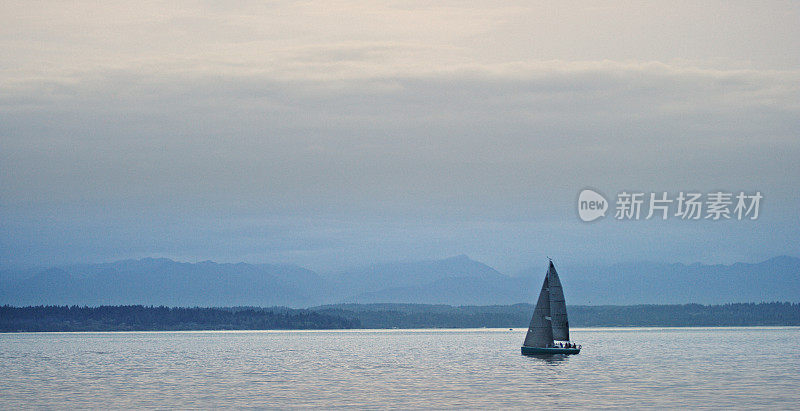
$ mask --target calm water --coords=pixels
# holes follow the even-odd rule
[[[58,408],[123,407],[252,407],[285,408],[291,407],[428,408],[632,407],[800,408],[800,328],[766,328],[650,329],[575,329],[572,338],[585,346],[580,355],[548,360],[520,356],[519,349],[525,329],[333,331],[71,333],[0,334],[0,408],[35,407]]]

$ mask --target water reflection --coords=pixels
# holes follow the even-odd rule
[[[522,356],[543,362],[549,365],[557,366],[566,364],[566,363],[570,355],[558,354],[531,354]]]

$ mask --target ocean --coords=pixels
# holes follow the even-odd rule
[[[46,333],[0,334],[0,408],[310,408],[468,408],[673,408],[800,409],[800,327],[741,328],[591,328],[571,330],[572,339],[584,346],[579,356],[540,358],[519,355],[526,329],[444,329],[398,330],[150,332]]]

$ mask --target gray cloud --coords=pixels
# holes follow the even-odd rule
[[[779,161],[788,153],[797,153],[800,76],[797,72],[683,70],[657,63],[630,65],[607,62],[592,64],[546,64],[542,67],[485,68],[391,77],[319,81],[280,80],[263,75],[186,77],[119,72],[85,76],[70,82],[37,82],[21,90],[6,89],[8,118],[4,132],[16,136],[5,141],[9,173],[27,173],[6,188],[12,201],[57,189],[48,185],[54,181],[67,199],[72,195],[92,201],[130,195],[148,197],[155,190],[191,193],[215,192],[224,197],[239,194],[292,196],[295,191],[323,192],[322,200],[339,193],[349,198],[363,190],[389,190],[403,196],[419,189],[422,196],[502,189],[505,176],[530,180],[508,188],[526,191],[551,186],[533,181],[548,177],[582,179],[601,168],[605,178],[619,178],[618,173],[647,176],[648,172],[660,171],[668,181],[688,169],[731,174],[730,178],[746,178],[731,166],[731,162]],[[57,177],[72,174],[74,178],[59,184]],[[22,99],[33,102],[28,107],[13,103]],[[794,167],[790,156],[782,167]]]
[[[580,17],[606,17],[614,11],[567,6],[573,17],[552,17],[577,30],[530,28],[519,16],[536,17],[536,8],[457,5],[435,7],[350,4],[342,22],[324,6],[303,3],[243,4],[238,8],[210,11],[199,4],[166,9],[149,3],[134,11],[111,4],[95,10],[65,5],[36,15],[10,6],[5,30],[0,49],[16,62],[0,64],[0,204],[3,220],[3,259],[13,264],[106,259],[150,254],[202,259],[294,262],[322,267],[392,259],[430,258],[466,252],[512,268],[552,247],[575,259],[608,256],[610,239],[620,259],[698,259],[711,262],[764,257],[800,251],[789,243],[798,235],[796,214],[800,171],[800,79],[796,27],[788,18],[798,10],[763,9],[754,14],[737,6],[710,9],[680,8],[683,17],[700,15],[709,27],[663,26],[659,6],[646,7],[636,18],[623,12],[616,22],[594,21],[620,42],[599,38],[606,51],[590,50],[598,44]],[[613,191],[762,190],[770,207],[759,225],[662,225],[577,224],[573,204],[577,191],[587,185]],[[713,11],[751,25],[773,18],[772,29],[750,28],[733,46],[723,35],[711,40],[701,35],[731,30],[709,19]],[[656,257],[650,251],[660,243],[641,240],[660,233],[674,236]],[[686,235],[714,244],[704,250]],[[734,236],[741,243],[730,249],[723,238]],[[685,43],[650,42],[672,36]],[[749,52],[764,59],[749,61],[742,57]],[[577,243],[597,251],[573,251]],[[648,22],[659,26],[652,32],[641,27]],[[776,233],[765,245],[762,232]]]

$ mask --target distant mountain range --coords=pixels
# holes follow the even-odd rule
[[[530,303],[538,293],[546,266],[535,267],[512,276],[501,273],[491,267],[462,255],[446,259],[404,263],[381,264],[325,275],[294,265],[195,263],[184,263],[162,258],[157,259],[125,260],[112,263],[66,266],[37,271],[0,271],[0,303],[17,306],[46,304],[107,305],[133,304],[179,306],[276,306],[299,307],[343,303],[411,303],[465,305],[480,305]],[[734,302],[800,301],[800,258],[782,256],[754,264],[738,263],[731,265],[636,263],[594,267],[557,265],[569,305],[683,304],[687,303],[716,304]]]

